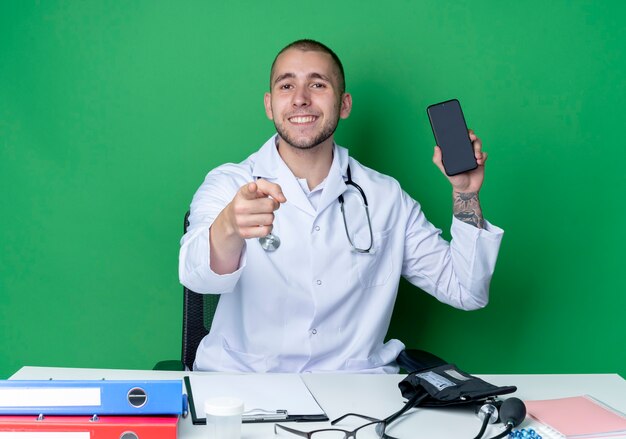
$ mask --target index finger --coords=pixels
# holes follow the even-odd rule
[[[286,199],[282,191],[282,189],[279,184],[269,182],[269,181],[263,179],[256,180],[257,190],[264,194],[269,196],[281,203],[286,202]]]

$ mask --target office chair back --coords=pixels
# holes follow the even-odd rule
[[[220,295],[214,294],[199,294],[183,286],[183,311],[182,348],[181,359],[183,363],[183,367],[192,371],[197,349],[202,339],[207,335],[210,330],[214,314],[218,304]],[[186,233],[189,225],[189,211],[187,211],[184,218],[184,233]]]

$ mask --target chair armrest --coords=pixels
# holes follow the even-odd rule
[[[398,356],[396,360],[401,369],[408,373],[423,370],[442,365],[447,364],[447,362],[439,357],[429,352],[417,349],[404,349]]]
[[[185,369],[181,360],[165,360],[164,361],[160,361],[153,366],[153,370],[176,371],[184,371]]]

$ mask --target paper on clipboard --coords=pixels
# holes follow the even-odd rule
[[[302,420],[311,421],[326,421],[328,418],[298,374],[228,374],[216,373],[214,374],[196,374],[185,377],[185,381],[190,402],[190,410],[194,424],[204,424],[206,420],[203,412],[204,400],[215,397],[235,397],[244,401],[243,422],[266,422]]]

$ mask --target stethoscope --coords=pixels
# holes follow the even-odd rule
[[[350,167],[348,164],[347,171],[347,180],[345,180],[345,185],[350,185],[357,189],[363,200],[363,204],[368,224],[370,238],[370,242],[368,248],[361,248],[356,246],[350,237],[350,233],[348,228],[344,206],[344,199],[343,194],[339,195],[338,200],[342,215],[346,236],[351,247],[352,251],[359,253],[370,253],[373,246],[373,232],[366,195],[361,187],[357,183],[352,180]],[[279,248],[281,243],[280,238],[276,235],[272,233],[258,239],[261,246],[266,252],[272,252]]]

